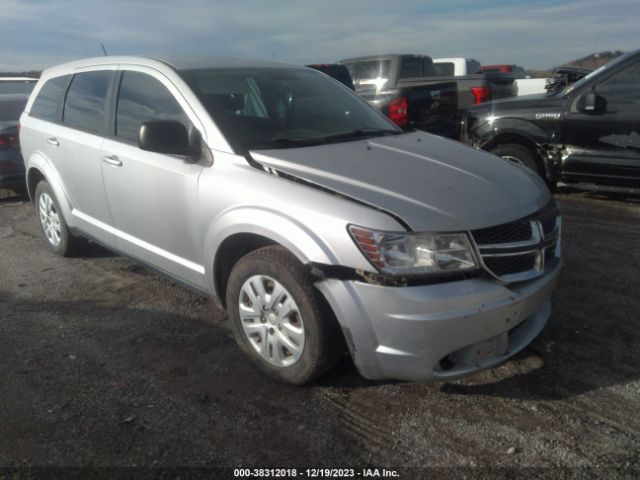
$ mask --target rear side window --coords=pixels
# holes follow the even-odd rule
[[[401,66],[399,74],[399,78],[405,78],[422,77],[424,74],[423,67],[423,63],[421,58],[413,57],[403,57],[401,60]]]
[[[185,112],[174,97],[160,81],[146,74],[132,71],[124,71],[120,86],[116,114],[116,136],[125,140],[137,143],[140,126],[144,122],[152,120],[175,120],[183,123],[188,130],[191,125]]]
[[[428,57],[418,56],[405,56],[401,58],[399,78],[414,78],[434,75],[435,73],[432,60]]]
[[[391,60],[385,60],[377,61],[363,61],[356,64],[358,80],[363,80],[381,78],[389,79],[391,69]],[[353,73],[349,72],[353,75]]]
[[[436,75],[454,75],[454,63],[452,62],[442,62],[440,63],[434,63],[433,66]]]
[[[96,71],[80,73],[75,75],[67,93],[63,116],[63,123],[84,130],[95,133],[100,133],[104,131],[105,123],[106,99],[110,83],[113,73],[110,71]]]
[[[26,103],[26,99],[14,100],[10,100],[0,99],[0,122],[17,122],[21,114],[24,109]]]
[[[481,64],[477,61],[472,59],[466,61],[466,72],[468,75],[472,74],[476,74],[481,72]]]
[[[66,75],[49,79],[40,90],[31,107],[30,115],[34,117],[49,121],[58,121],[58,109],[64,96],[64,92],[69,80],[70,75]]]

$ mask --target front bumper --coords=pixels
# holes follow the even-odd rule
[[[440,284],[406,287],[392,287],[375,285],[354,281],[326,280],[316,284],[333,309],[341,325],[355,363],[362,376],[371,379],[389,378],[414,381],[435,381],[459,378],[499,364],[520,351],[538,335],[545,325],[551,313],[551,297],[561,266],[559,261],[554,269],[533,280],[509,285],[501,285],[487,278],[479,278]]]

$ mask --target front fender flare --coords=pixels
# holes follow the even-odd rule
[[[336,255],[327,244],[314,232],[299,221],[281,212],[258,206],[242,206],[225,211],[214,219],[206,230],[204,243],[205,247],[204,257],[206,278],[211,292],[216,292],[215,278],[216,256],[220,246],[229,237],[236,234],[255,234],[269,239],[285,247],[291,252],[303,263],[315,262],[332,265],[339,264]]]

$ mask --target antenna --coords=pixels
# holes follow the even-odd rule
[[[100,44],[102,48],[102,50],[104,54],[104,56],[108,56],[108,54],[104,45],[103,42],[100,42]]]

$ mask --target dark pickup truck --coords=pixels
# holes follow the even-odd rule
[[[357,93],[387,116],[395,123],[404,128],[415,128],[451,138],[458,138],[460,134],[460,127],[462,115],[468,106],[490,100],[512,96],[516,94],[513,75],[501,73],[493,74],[476,74],[460,76],[446,75],[437,75],[430,57],[423,55],[405,55],[389,54],[346,59],[338,62],[348,68],[354,82]]]
[[[470,107],[463,121],[461,139],[465,142],[527,166],[545,178],[551,184],[570,185],[577,188],[640,193],[640,49],[617,58],[587,75],[575,83],[557,92],[502,100]]]

